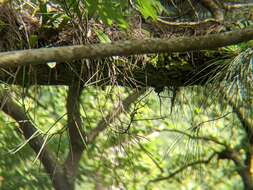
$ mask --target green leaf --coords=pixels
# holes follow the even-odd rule
[[[106,35],[103,31],[98,29],[94,29],[94,31],[98,37],[101,43],[111,43],[111,41],[108,35]]]
[[[143,16],[145,20],[146,19],[150,18],[154,20],[157,20],[158,16],[164,8],[163,7],[160,3],[159,1],[155,0],[137,0],[137,7]]]

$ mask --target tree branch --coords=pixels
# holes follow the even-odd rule
[[[253,144],[253,127],[252,129],[253,120],[252,118],[245,115],[245,111],[243,107],[239,105],[236,104],[236,103],[231,96],[227,95],[227,93],[222,90],[223,96],[224,98],[232,108],[234,112],[237,116],[245,132],[250,143]]]
[[[98,123],[96,127],[92,130],[91,130],[89,134],[87,134],[87,143],[92,143],[101,132],[105,130],[107,126],[111,123],[124,111],[130,110],[129,109],[132,103],[136,101],[145,91],[144,89],[141,90],[137,90],[130,95],[122,102],[120,102],[118,106],[114,108],[112,112],[107,115],[106,117],[101,119]]]
[[[223,3],[224,7],[226,10],[237,9],[245,8],[249,7],[253,7],[253,3]]]
[[[224,19],[224,14],[222,8],[220,7],[219,6],[215,1],[216,0],[201,0],[202,5],[208,9],[211,13],[214,18],[219,21],[223,21]]]
[[[219,20],[216,20],[212,18],[206,19],[202,21],[195,21],[189,22],[191,21],[187,22],[188,21],[182,22],[173,22],[162,19],[164,18],[158,17],[157,20],[158,21],[162,24],[164,24],[168,26],[185,28],[195,28],[207,25],[207,24],[211,25],[212,24],[220,24]]]
[[[64,164],[66,171],[67,176],[72,187],[74,190],[75,179],[77,172],[78,166],[85,147],[86,142],[85,141],[85,136],[81,120],[80,107],[80,98],[81,92],[82,90],[80,86],[80,82],[78,80],[73,82],[71,86],[69,86],[66,109],[67,107],[67,114],[68,120],[67,118],[68,123],[67,124],[69,137],[70,145],[70,149],[65,162]]]
[[[198,160],[187,164],[181,167],[173,172],[167,176],[159,177],[149,181],[148,184],[157,182],[165,180],[167,180],[173,177],[179,173],[190,167],[200,164],[208,164],[213,158],[216,154],[217,153],[214,153],[206,159],[204,160]]]
[[[169,132],[178,133],[183,135],[191,139],[197,140],[210,141],[214,143],[222,146],[227,148],[229,146],[224,142],[219,141],[216,137],[210,136],[200,136],[192,135],[183,131],[175,129],[163,129],[161,130],[157,130],[155,131],[162,132]]]
[[[56,190],[69,190],[69,185],[64,174],[64,171],[60,165],[57,161],[56,157],[48,149],[46,145],[43,145],[43,139],[40,135],[35,137],[31,138],[36,132],[37,131],[33,124],[30,121],[23,109],[16,103],[10,99],[10,95],[7,92],[3,91],[0,94],[0,102],[2,111],[6,114],[13,118],[19,125],[22,132],[22,135],[27,139],[30,146],[34,151],[37,154],[39,154],[39,159],[43,165],[46,171],[49,175],[51,179]]]
[[[247,190],[252,190],[253,186],[253,181],[249,166],[250,165],[245,165],[243,162],[243,158],[241,158],[241,156],[239,152],[233,149],[226,149],[218,153],[218,159],[225,159],[232,160],[234,163],[236,167],[236,169],[242,180],[244,185],[244,189]]]
[[[67,100],[68,127],[69,136],[70,140],[70,150],[64,165],[66,170],[68,179],[73,189],[75,178],[77,173],[78,165],[86,145],[92,143],[99,134],[106,129],[107,126],[115,120],[115,118],[119,116],[123,111],[127,111],[130,107],[131,103],[137,100],[140,95],[145,92],[144,90],[136,91],[132,94],[127,97],[122,103],[109,114],[98,123],[97,127],[92,130],[89,134],[85,135],[84,131],[83,131],[80,113],[80,109],[79,102],[81,91],[79,82],[74,82],[69,88]]]
[[[248,28],[230,32],[218,34],[212,34],[204,36],[194,37],[183,37],[168,39],[146,39],[142,40],[120,41],[112,43],[106,44],[81,45],[75,46],[56,47],[52,48],[46,48],[27,50],[16,51],[10,52],[0,53],[0,68],[17,67],[23,65],[31,64],[33,65],[40,64],[44,64],[48,62],[55,61],[58,63],[63,62],[84,59],[95,59],[114,56],[126,56],[138,54],[143,54],[165,52],[169,53],[176,52],[183,52],[201,50],[213,49],[243,42],[253,39],[253,32],[252,28]]]
[[[252,189],[253,187],[252,168],[253,148],[253,131],[252,127],[253,123],[253,119],[248,115],[246,115],[246,111],[244,107],[236,103],[236,101],[230,96],[225,92],[222,89],[222,91],[224,98],[232,108],[233,110],[237,116],[245,133],[245,138],[243,138],[241,144],[247,143],[246,144],[248,145],[243,147],[245,151],[246,156],[243,161],[240,157],[240,153],[239,153],[234,150],[227,151],[225,150],[224,152],[220,153],[225,159],[229,159],[233,160],[233,161],[237,167],[237,170],[243,181],[245,189]],[[251,104],[251,101],[246,103]],[[251,109],[250,105],[248,109]]]

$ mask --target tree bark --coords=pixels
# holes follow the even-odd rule
[[[75,46],[71,46],[48,48],[44,48],[28,50],[16,51],[0,53],[0,68],[18,67],[19,66],[31,64],[34,65],[41,64],[45,64],[48,62],[56,62],[58,63],[83,59],[95,59],[108,57],[115,56],[127,56],[139,54],[159,53],[164,52],[168,53],[179,52],[186,52],[191,51],[213,49],[243,42],[253,39],[253,32],[252,28],[247,28],[236,31],[224,33],[216,34],[212,34],[204,36],[192,37],[182,37],[167,39],[146,39],[142,40],[120,41],[112,43],[106,44],[79,45]]]
[[[75,189],[75,181],[78,169],[79,162],[83,153],[85,146],[86,143],[85,136],[82,124],[80,110],[80,98],[82,90],[79,81],[73,78],[73,80],[72,85],[69,87],[67,101],[66,109],[67,107],[68,124],[69,146],[69,152],[67,156],[67,158],[64,164],[66,170],[66,174],[68,178],[69,184],[70,184],[72,189]]]

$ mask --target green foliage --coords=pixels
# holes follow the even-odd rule
[[[211,141],[195,140],[183,134],[187,133],[194,137],[205,136],[222,142],[234,147],[244,148],[240,145],[244,140],[245,134],[242,129],[238,128],[240,124],[234,115],[215,120],[214,118],[220,117],[230,111],[230,107],[221,109],[218,103],[218,97],[209,96],[200,88],[194,88],[181,91],[171,115],[167,96],[166,91],[161,94],[163,97],[160,106],[159,99],[155,94],[150,95],[132,107],[129,114],[123,114],[112,123],[99,137],[93,144],[89,145],[80,163],[77,185],[81,188],[94,189],[94,185],[98,182],[109,187],[114,186],[129,189],[142,189],[148,185],[148,189],[189,188],[201,189],[206,188],[211,189],[216,186],[222,189],[229,189],[235,187],[242,190],[242,184],[239,179],[234,166],[232,162],[213,159],[211,163],[191,167],[167,180],[155,183],[148,183],[160,176],[167,176],[188,163],[208,158],[213,151],[221,151],[223,147]],[[68,135],[64,133],[66,125],[65,107],[66,91],[65,87],[51,88],[45,87],[43,88],[31,88],[25,98],[20,102],[29,113],[33,122],[42,133],[50,135],[48,146],[58,155],[59,161],[63,161],[66,156],[68,147]],[[1,129],[1,160],[0,175],[4,180],[1,188],[6,190],[10,187],[14,189],[49,189],[50,181],[37,161],[34,165],[32,162],[35,156],[26,145],[14,155],[8,152],[24,142],[17,133],[13,133],[15,126],[13,122],[7,121],[2,118],[1,123],[5,127]],[[89,87],[83,93],[81,100],[81,108],[82,118],[86,132],[94,128],[99,121],[113,109],[113,104],[128,95],[128,89],[109,87],[103,90],[99,88]],[[130,129],[126,130],[131,121]]]
[[[8,119],[1,113],[0,121],[1,125],[0,130],[0,137],[1,141],[0,146],[0,178],[1,176],[0,188],[3,190],[15,189],[19,190],[28,189],[34,190],[37,189],[46,190],[51,189],[51,183],[48,176],[44,171],[39,162],[32,164],[35,155],[31,149],[27,145],[16,153],[14,153],[18,146],[23,144],[24,142],[18,133],[16,129],[17,127],[13,121]]]
[[[139,11],[141,12],[142,16],[146,19],[150,18],[154,20],[157,20],[159,13],[160,15],[163,10],[164,12],[164,8],[161,4],[160,1],[156,0],[137,0],[136,3],[137,6]]]
[[[122,29],[126,29],[129,27],[126,18],[130,13],[128,7],[129,9],[128,1],[116,0],[109,1],[95,0],[78,1],[76,0],[65,0],[64,2],[55,0],[54,2],[56,6],[60,6],[64,11],[65,13],[54,11],[49,11],[47,6],[50,6],[51,1],[39,1],[39,12],[42,16],[42,24],[45,26],[51,26],[55,27],[64,26],[70,19],[79,18],[83,23],[87,19],[97,19],[101,21],[109,26],[116,24]],[[145,19],[151,18],[153,20],[157,20],[159,14],[163,11],[165,11],[164,7],[161,5],[160,1],[156,0],[137,0],[136,3],[137,8]]]
[[[90,19],[92,18],[101,20],[102,22],[110,26],[115,23],[116,24],[121,28],[125,29],[128,27],[128,23],[126,22],[125,17],[127,13],[125,11],[127,7],[127,1],[114,0],[110,1],[94,0],[79,1],[73,0],[67,0],[63,2],[59,1],[55,1],[55,3],[59,4],[65,11],[69,17],[73,18],[76,17],[82,20],[84,23],[87,18]]]
[[[121,28],[125,29],[129,26],[124,18],[125,14],[124,8],[125,10],[127,7],[127,1],[117,0],[107,1],[95,0],[97,1],[89,0],[87,1],[85,1],[87,7],[88,15],[92,17],[96,16],[104,22],[102,23],[104,23],[110,26],[114,23],[118,24]]]
[[[104,33],[103,32],[103,31],[95,29],[94,31],[98,37],[101,43],[110,43],[111,41],[109,37],[107,37],[109,36]]]

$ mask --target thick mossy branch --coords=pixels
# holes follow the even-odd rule
[[[0,53],[0,67],[3,68],[16,67],[30,64],[34,65],[41,64],[45,64],[48,62],[55,61],[59,63],[69,61],[84,59],[95,59],[108,57],[115,56],[127,56],[139,54],[144,54],[165,52],[169,53],[178,52],[183,52],[201,50],[213,49],[243,42],[253,39],[253,32],[252,28],[248,28],[226,33],[214,34],[204,36],[196,37],[183,37],[168,39],[148,39],[140,40],[120,41],[112,43],[106,44],[81,45],[75,46],[71,46],[48,48],[35,49]]]

